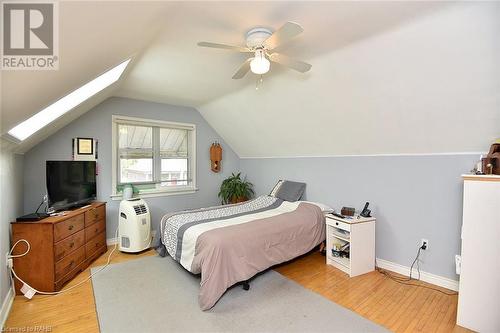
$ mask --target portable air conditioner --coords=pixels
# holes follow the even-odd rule
[[[139,252],[149,248],[151,241],[151,222],[149,209],[145,201],[140,199],[121,200],[119,211],[119,232],[118,236],[119,246],[119,250],[123,252]]]

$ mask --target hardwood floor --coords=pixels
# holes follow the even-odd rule
[[[404,285],[396,282],[376,271],[353,278],[333,267],[325,264],[325,257],[317,252],[314,252],[290,262],[279,266],[275,270],[305,287],[339,304],[356,312],[362,316],[375,322],[395,332],[471,332],[465,328],[455,325],[458,295],[450,296],[429,289]],[[421,282],[416,283],[432,287],[448,292],[452,291]]]
[[[325,264],[323,256],[315,252],[279,266],[275,270],[309,289],[382,325],[395,332],[469,332],[455,324],[457,301],[457,296],[448,296],[431,290],[398,284],[379,273],[374,272],[350,279],[345,273]],[[5,328],[23,328],[27,331],[34,327],[40,327],[52,332],[99,332],[92,287],[91,283],[86,283],[81,286],[61,295],[53,296],[36,295],[31,301],[17,295],[6,323]],[[112,258],[112,264],[155,254],[152,250],[139,254],[125,254],[117,251]],[[88,268],[67,285],[65,289],[76,284],[89,276]],[[99,258],[92,266],[103,265],[106,261],[110,248],[107,253]]]
[[[32,300],[28,300],[22,296],[16,296],[9,316],[5,325],[6,328],[21,328],[28,332],[30,328],[40,327],[44,330],[33,331],[36,332],[80,332],[90,333],[99,331],[92,286],[90,281],[68,292],[54,296],[35,295]],[[88,268],[81,273],[62,289],[66,289],[80,282],[89,277],[90,271],[90,267],[100,266],[106,263],[108,255],[112,248],[111,246],[107,252],[99,258]],[[153,250],[137,254],[128,254],[122,253],[116,250],[111,260],[112,264],[135,259],[156,254]],[[18,330],[20,333],[24,330]]]

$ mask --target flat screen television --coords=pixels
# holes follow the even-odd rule
[[[48,200],[49,207],[54,210],[62,210],[77,206],[82,206],[96,199],[96,161],[46,161],[46,176]]]

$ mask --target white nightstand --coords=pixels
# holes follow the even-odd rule
[[[330,214],[326,214],[326,263],[346,272],[351,277],[373,271],[375,266],[375,223],[376,219],[372,217],[368,218],[359,217],[355,216],[351,219],[338,217]],[[334,244],[342,246],[350,242],[349,258],[335,257],[332,253],[332,249]]]

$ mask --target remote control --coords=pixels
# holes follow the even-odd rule
[[[331,213],[331,214],[337,217],[344,219],[347,218],[345,216],[334,212]]]

